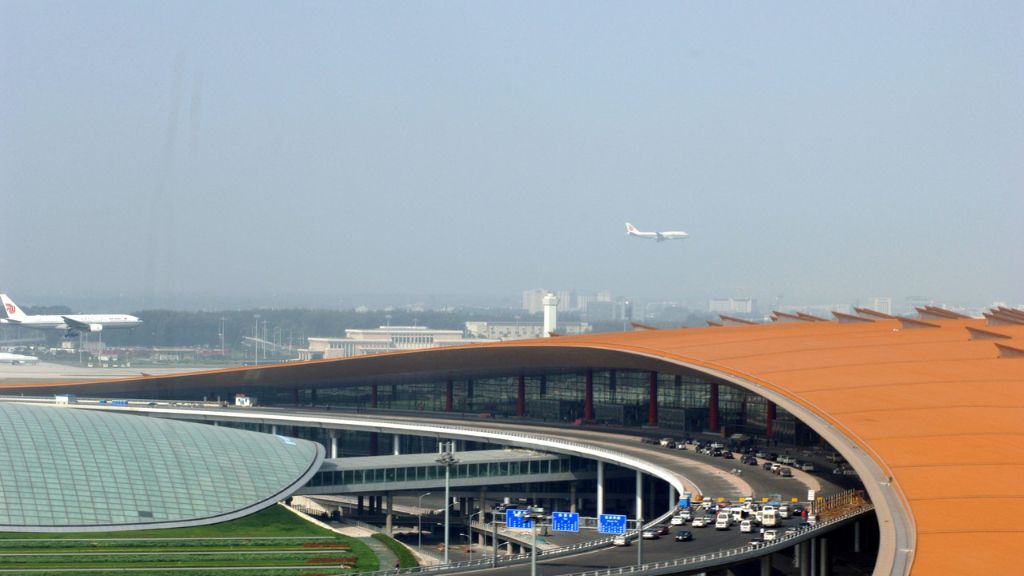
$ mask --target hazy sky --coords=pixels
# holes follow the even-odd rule
[[[349,294],[473,294],[514,298],[532,287],[603,289],[631,297],[694,300],[714,296],[784,297],[787,303],[847,302],[872,296],[928,296],[948,302],[1024,301],[1024,2],[402,2],[0,1],[0,287],[27,304],[101,298],[185,307],[253,298],[284,306],[314,296],[358,305]],[[689,240],[658,244],[624,236],[625,220],[643,229],[686,229]]]

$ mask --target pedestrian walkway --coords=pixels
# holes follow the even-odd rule
[[[359,538],[359,540],[366,544],[377,556],[379,560],[379,570],[386,570],[394,568],[398,563],[398,558],[388,547],[378,540],[371,537]]]

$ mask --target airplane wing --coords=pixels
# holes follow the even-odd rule
[[[91,325],[87,323],[79,321],[71,317],[67,316],[62,316],[62,318],[65,322],[69,328],[76,330],[83,331],[91,331]]]

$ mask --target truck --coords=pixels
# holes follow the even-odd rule
[[[55,405],[64,405],[77,404],[77,396],[74,394],[63,394],[59,395],[55,395]]]
[[[244,394],[238,393],[235,397],[235,406],[242,407],[253,407],[257,406],[257,397],[250,397]]]

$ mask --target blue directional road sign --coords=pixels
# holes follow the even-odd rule
[[[534,521],[523,517],[530,511],[523,509],[506,509],[506,528],[518,528],[531,529]]]
[[[626,534],[627,519],[625,515],[620,515],[602,514],[598,516],[598,532],[606,534]]]
[[[551,526],[553,531],[572,532],[579,532],[579,514],[574,512],[552,512],[552,522]]]

